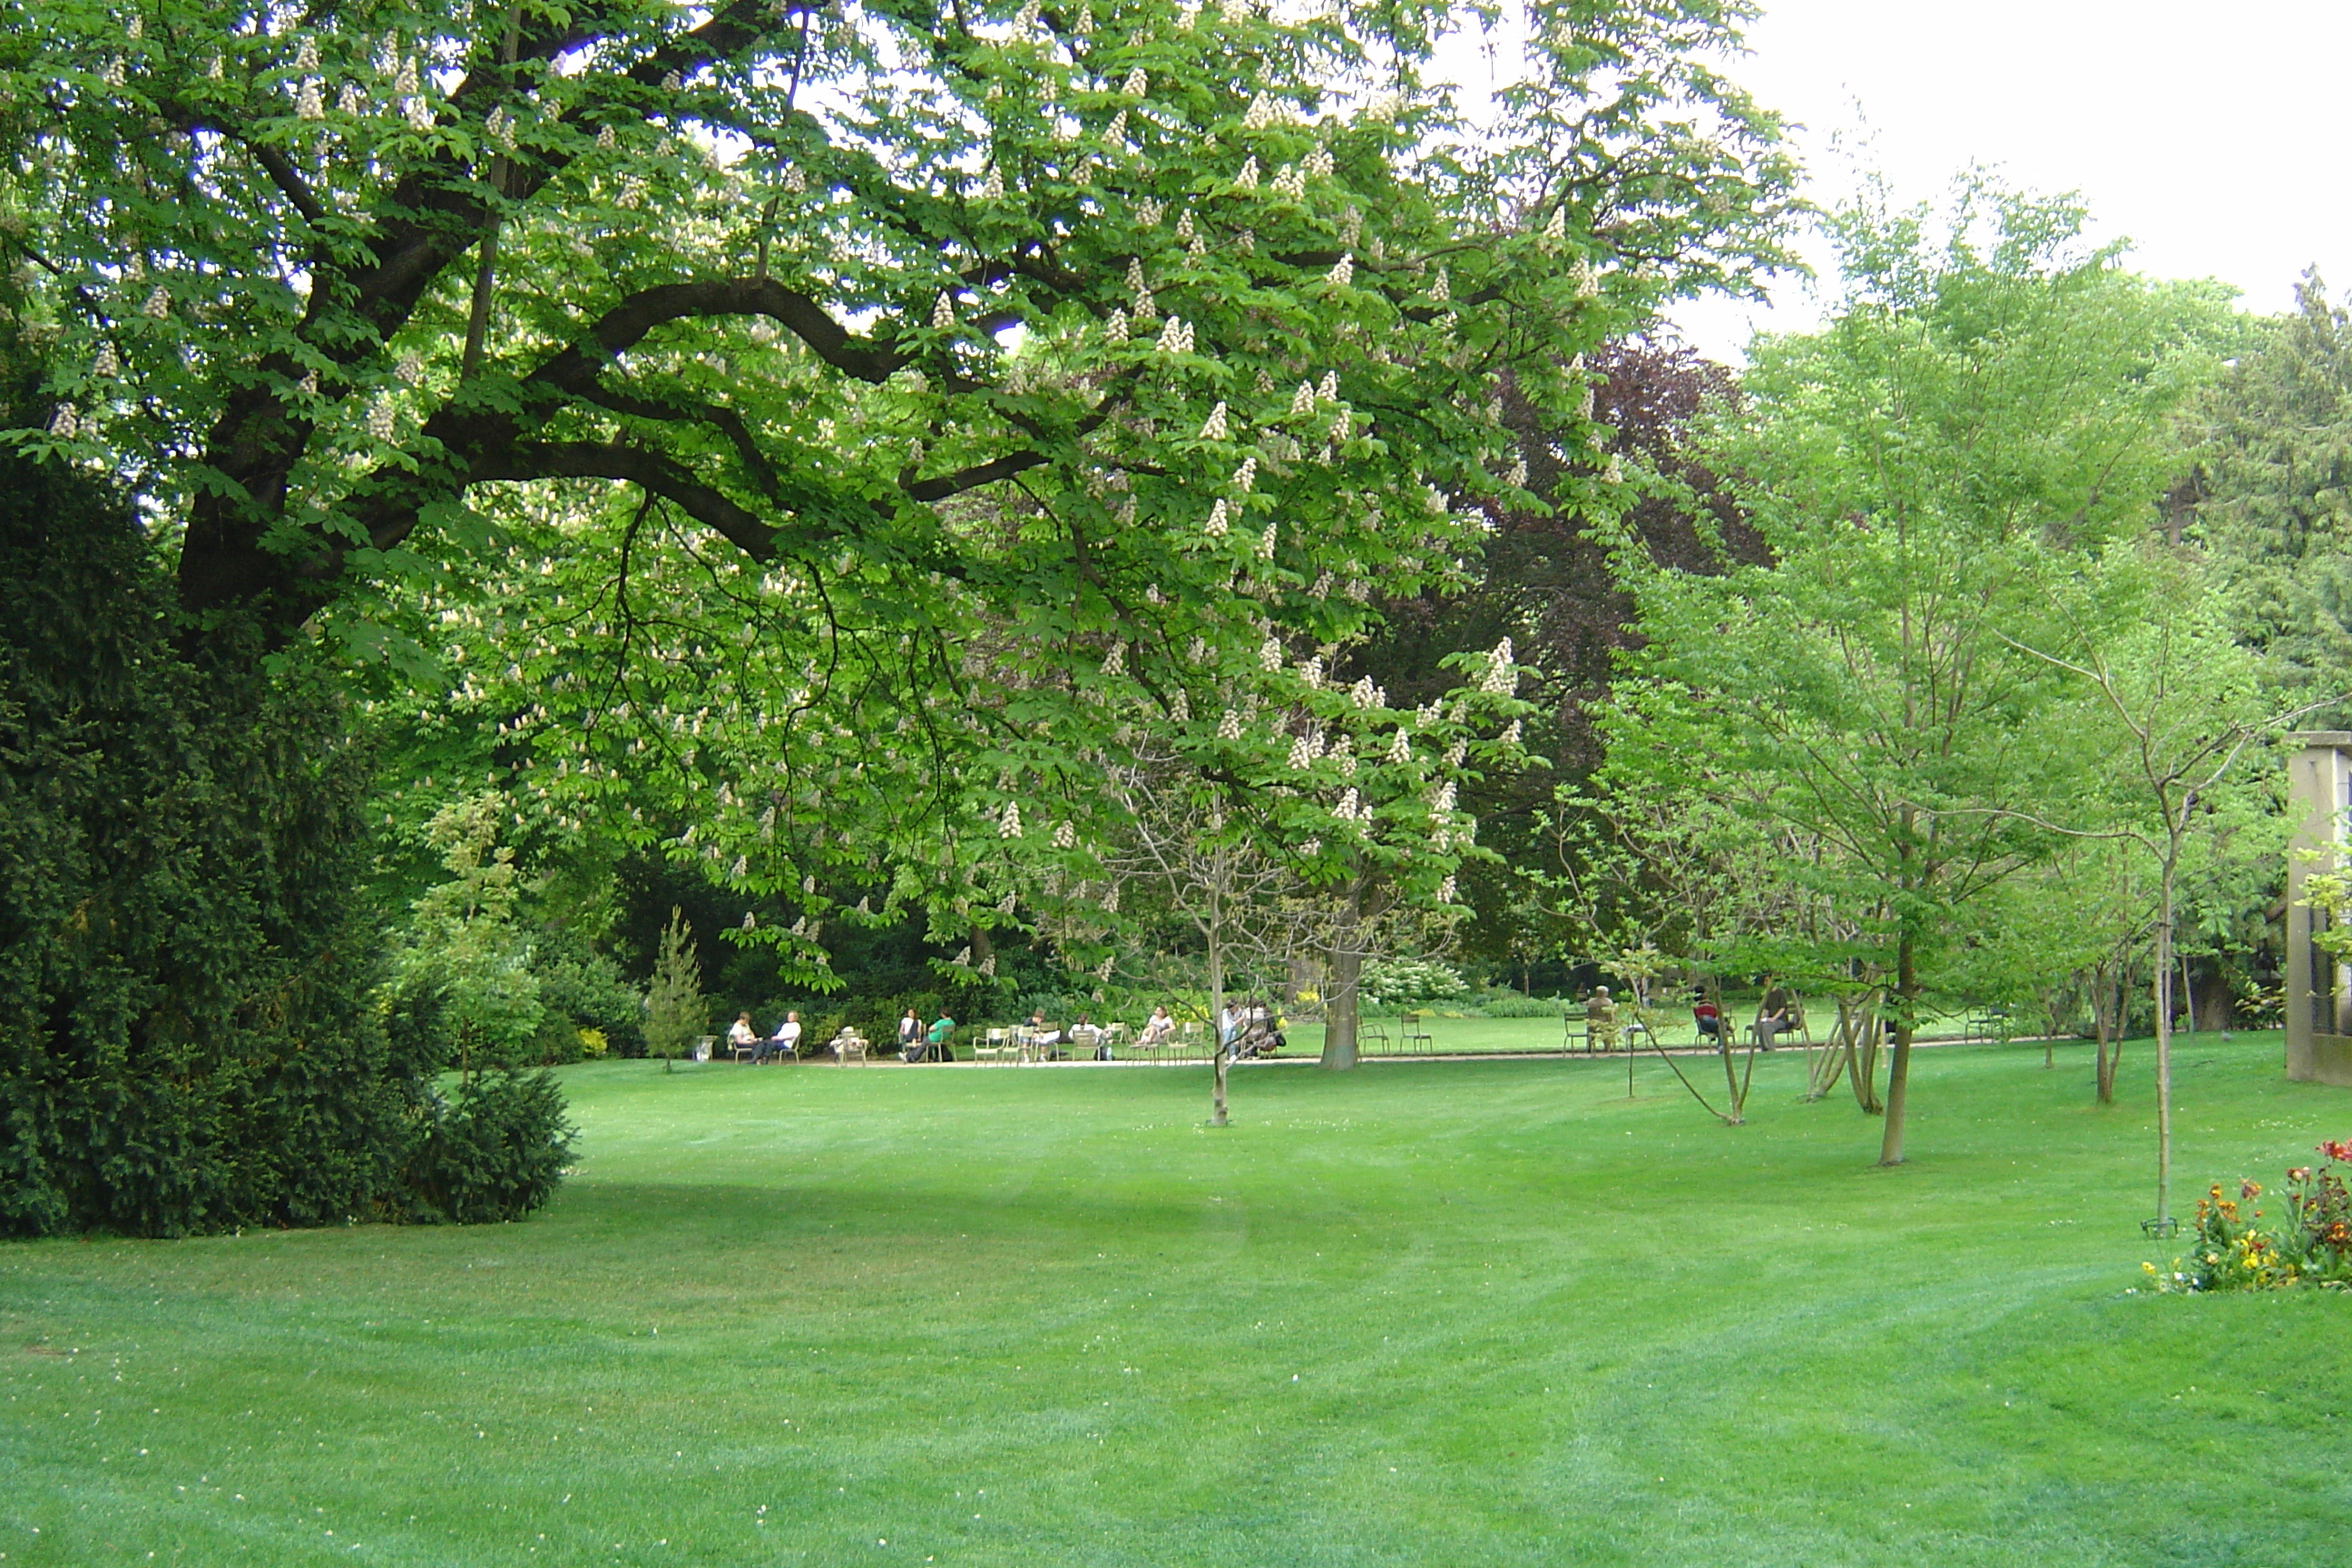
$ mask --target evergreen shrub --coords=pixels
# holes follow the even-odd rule
[[[336,685],[297,647],[269,655],[258,632],[225,619],[194,629],[181,624],[165,563],[124,500],[89,472],[0,447],[0,1234],[31,1236],[102,1230],[169,1237],[252,1225],[303,1226],[434,1212],[413,1181],[412,1158],[442,1123],[427,1087],[443,1064],[429,1050],[432,1031],[367,1005],[381,967],[361,887],[369,847],[360,824],[368,774]],[[504,1143],[545,1134],[547,1089],[469,1102],[443,1142]],[[544,1152],[490,1184],[436,1178],[475,1213],[544,1193]],[[0,425],[39,426],[47,412],[35,380],[0,342]]]

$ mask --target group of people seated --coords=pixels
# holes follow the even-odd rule
[[[1785,988],[1774,984],[1766,990],[1750,1030],[1760,1049],[1772,1051],[1777,1036],[1796,1031],[1801,1026],[1795,996]],[[1720,1009],[1703,986],[1692,991],[1693,1015],[1700,1041],[1723,1043],[1725,1022]]]
[[[1749,1033],[1763,1051],[1773,1051],[1777,1037],[1798,1030],[1801,1022],[1795,995],[1785,988],[1775,984],[1766,990]],[[1612,1050],[1617,1043],[1621,1026],[1607,986],[1596,987],[1585,1005],[1588,1038],[1594,1048]],[[1704,986],[1694,988],[1690,994],[1692,1012],[1699,1043],[1726,1043],[1726,1022],[1720,1007]]]
[[[803,1028],[796,1011],[788,1011],[772,1036],[761,1037],[756,1033],[750,1012],[740,1013],[729,1032],[729,1041],[739,1056],[748,1048],[753,1063],[765,1062],[772,1057],[796,1058]]]
[[[1252,1002],[1229,1004],[1218,1016],[1218,1038],[1235,1058],[1269,1054],[1286,1045],[1279,1019],[1262,998]],[[1112,1060],[1112,1032],[1093,1024],[1086,1012],[1066,1027],[1048,1023],[1041,1011],[1034,1011],[1021,1032],[1024,1041],[1047,1060],[1067,1059],[1070,1047],[1087,1049],[1096,1060]],[[760,1036],[749,1012],[740,1012],[727,1036],[740,1060],[747,1054],[753,1064],[798,1057],[804,1028],[797,1011],[788,1011],[772,1034]],[[910,1063],[952,1059],[949,1044],[958,1021],[944,1012],[927,1026],[914,1009],[907,1009],[898,1023],[896,1042],[900,1058]],[[1138,1048],[1161,1049],[1176,1042],[1179,1028],[1167,1005],[1157,1005],[1135,1041]],[[829,1047],[837,1056],[847,1044],[865,1044],[846,1024]]]

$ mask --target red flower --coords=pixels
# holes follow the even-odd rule
[[[2250,1201],[2259,1196],[2263,1190],[2261,1184],[2251,1180],[2242,1179],[2241,1185],[2241,1199]]]
[[[2352,1163],[2352,1140],[2323,1142],[2316,1150],[2328,1159],[2340,1162]]]

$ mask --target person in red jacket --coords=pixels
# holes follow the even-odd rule
[[[1699,1039],[1702,1043],[1711,1040],[1720,1043],[1722,1025],[1720,1010],[1708,995],[1704,988],[1697,988],[1692,994],[1693,1012]]]

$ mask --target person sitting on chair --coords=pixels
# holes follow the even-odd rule
[[[1138,1045],[1143,1047],[1157,1047],[1166,1045],[1173,1037],[1174,1023],[1165,1005],[1156,1006],[1139,1038]]]
[[[1759,1047],[1768,1052],[1774,1048],[1774,1036],[1794,1029],[1794,999],[1787,989],[1775,984],[1766,991],[1755,1027]]]
[[[788,1011],[785,1019],[772,1037],[763,1043],[756,1059],[763,1060],[772,1055],[788,1058],[796,1057],[803,1028],[796,1011]]]
[[[939,1016],[930,1026],[926,1035],[925,1043],[930,1055],[941,1061],[953,1059],[949,1042],[957,1022],[943,1010]]]
[[[1722,1039],[1722,1016],[1719,1007],[1710,999],[1704,988],[1696,988],[1692,993],[1693,1012],[1699,1041],[1704,1043],[1711,1040],[1720,1044]]]
[[[910,1062],[920,1062],[926,1058],[923,1026],[915,1011],[909,1007],[905,1010],[898,1026],[898,1045],[902,1059]]]
[[[1586,1017],[1591,1048],[1604,1051],[1613,1050],[1618,1039],[1618,1023],[1607,986],[1596,986],[1586,1005]]]
[[[1038,1051],[1041,1059],[1063,1059],[1066,1054],[1057,1048],[1066,1041],[1063,1032],[1047,1026],[1044,1021],[1042,1012],[1034,1012],[1026,1028],[1032,1044]]]
[[[755,1061],[758,1056],[758,1038],[751,1024],[750,1012],[740,1013],[728,1033],[730,1046],[738,1049],[750,1048],[753,1050]]]

